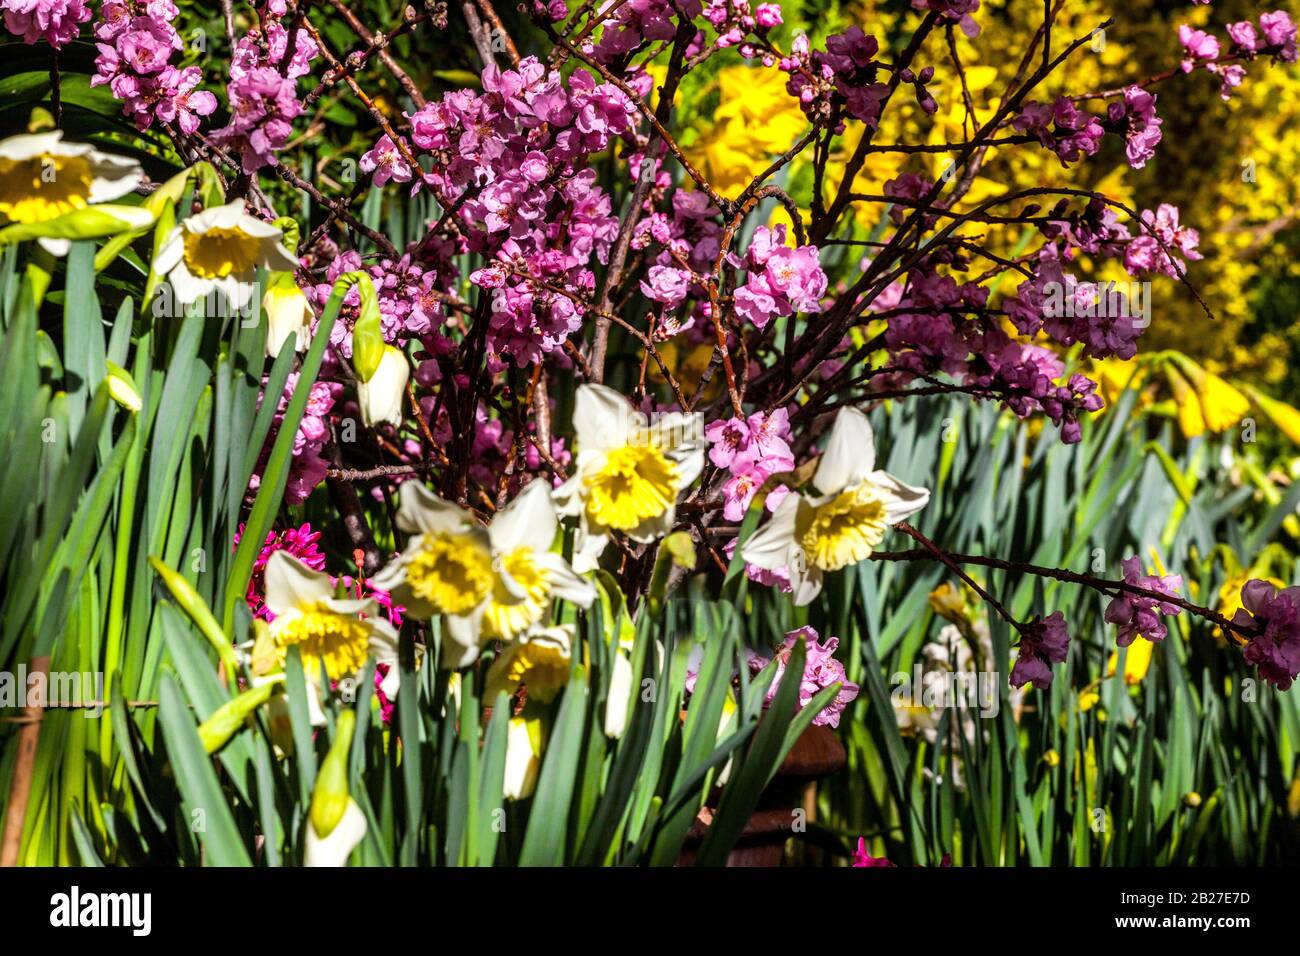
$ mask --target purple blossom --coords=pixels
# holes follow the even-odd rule
[[[1040,691],[1050,687],[1054,676],[1050,665],[1066,661],[1070,638],[1062,612],[1057,611],[1045,618],[1036,618],[1025,625],[1021,633],[1017,657],[1009,679],[1010,686],[1021,687],[1031,682]]]
[[[806,707],[821,690],[836,683],[841,684],[839,692],[813,720],[812,725],[838,727],[840,718],[847,704],[858,696],[859,686],[847,680],[843,664],[833,657],[838,645],[838,638],[832,637],[821,643],[816,631],[809,626],[787,633],[783,643],[774,654],[777,661],[776,674],[765,697],[765,705],[770,705],[780,687],[790,655],[798,640],[805,641],[806,657],[799,692],[798,710]],[[750,673],[759,673],[773,658],[750,651],[748,661]]]
[[[1266,581],[1253,578],[1242,587],[1241,595],[1243,608],[1237,611],[1232,623],[1257,630],[1242,654],[1246,661],[1257,666],[1261,677],[1281,690],[1287,690],[1300,672],[1300,587],[1277,589]]]
[[[85,0],[0,0],[0,11],[3,11],[6,29],[29,45],[44,40],[57,50],[76,39],[80,31],[80,25],[90,20],[92,15]]]
[[[1111,601],[1104,614],[1104,619],[1109,623],[1118,625],[1117,645],[1126,648],[1138,635],[1154,642],[1162,641],[1167,636],[1167,629],[1159,614],[1178,615],[1181,611],[1177,605],[1149,597],[1124,591]],[[1123,579],[1127,584],[1174,597],[1178,588],[1182,586],[1181,575],[1143,575],[1139,556],[1133,556],[1122,561]]]

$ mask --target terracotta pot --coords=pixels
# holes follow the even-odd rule
[[[836,733],[829,727],[811,726],[797,740],[761,797],[759,803],[727,858],[726,866],[751,867],[780,866],[783,861],[786,841],[791,837],[795,809],[803,804],[802,796],[809,784],[828,776],[843,768],[846,762],[846,752]],[[704,836],[712,822],[715,808],[712,800],[699,813],[689,832],[677,862],[679,866],[693,864]]]

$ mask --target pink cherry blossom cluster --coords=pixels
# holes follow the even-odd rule
[[[331,440],[330,415],[343,390],[341,384],[321,379],[313,383],[293,443],[293,457],[285,493],[285,501],[290,504],[297,504],[306,500],[317,485],[323,481],[329,466],[325,453]],[[254,493],[260,486],[265,460],[272,447],[289,402],[297,386],[299,372],[292,372],[288,377],[285,388],[279,399],[270,435],[250,482],[249,491]]]
[[[1041,690],[1050,686],[1053,680],[1052,664],[1064,662],[1068,656],[1070,637],[1062,612],[1057,611],[1044,618],[1037,618],[1025,625],[1022,631],[1016,660],[1009,679],[1012,686],[1021,687],[1029,683]]]
[[[777,673],[769,687],[764,703],[770,705],[779,689],[791,654],[798,641],[803,641],[806,649],[804,669],[799,689],[798,710],[806,707],[819,692],[837,683],[841,685],[837,695],[811,722],[816,726],[837,727],[845,707],[858,696],[860,687],[847,679],[843,664],[834,657],[839,638],[831,637],[821,643],[817,631],[811,627],[803,627],[786,634],[784,642],[776,650],[772,657],[751,651],[747,662],[751,673],[761,672],[775,656]]]
[[[212,140],[238,153],[244,173],[253,173],[276,162],[275,153],[285,145],[292,130],[292,121],[303,111],[297,92],[297,79],[310,73],[311,65],[319,51],[310,35],[296,26],[286,29],[269,9],[258,27],[238,41],[232,56],[227,94],[230,116],[228,125],[212,132]]]
[[[782,223],[774,229],[763,226],[757,228],[743,260],[736,259],[735,263],[748,269],[746,282],[735,290],[735,304],[737,315],[753,324],[758,329],[763,329],[775,318],[822,311],[821,298],[826,291],[828,280],[820,265],[819,250],[810,244],[791,248],[787,243],[787,229]]]
[[[1243,608],[1235,614],[1234,623],[1257,631],[1242,653],[1246,661],[1257,666],[1262,677],[1282,690],[1287,690],[1300,672],[1300,587],[1276,588],[1267,581],[1256,579],[1244,584],[1241,592]]]
[[[1117,645],[1126,648],[1139,636],[1154,642],[1162,641],[1167,635],[1167,628],[1159,615],[1179,615],[1180,609],[1177,605],[1125,591],[1117,595],[1105,609],[1104,618],[1107,622],[1118,625]],[[1140,557],[1132,556],[1122,561],[1123,579],[1127,584],[1177,598],[1177,590],[1183,583],[1180,575],[1146,575],[1142,573]]]
[[[470,281],[487,293],[492,308],[488,339],[493,369],[503,368],[507,357],[522,367],[557,349],[583,324],[581,306],[596,289],[591,260],[605,262],[619,226],[608,197],[584,161],[631,131],[636,109],[623,92],[579,69],[566,79],[530,56],[514,70],[484,69],[483,92],[457,90],[409,116],[413,147],[441,160],[415,181],[416,188],[428,188],[454,208],[468,251],[480,255],[487,264],[470,275]],[[392,179],[402,175],[390,161]]]
[[[123,112],[142,131],[150,128],[155,121],[176,127],[185,134],[194,134],[200,126],[200,118],[212,114],[218,105],[213,93],[196,89],[203,79],[201,68],[193,65],[181,68],[172,63],[173,57],[184,49],[181,39],[172,23],[180,13],[171,0],[105,0],[94,29],[98,52],[92,86],[107,85],[115,98],[123,102]]]
[[[5,27],[13,35],[22,38],[25,43],[34,44],[43,40],[56,49],[61,48],[76,39],[80,31],[80,25],[90,20],[92,15],[86,0],[0,0],[0,9],[3,13]]]
[[[786,89],[799,100],[801,108],[814,125],[827,127],[840,134],[844,131],[846,118],[857,119],[870,128],[877,126],[881,109],[889,91],[888,85],[877,78],[882,67],[875,60],[880,45],[874,36],[866,35],[860,27],[852,26],[843,33],[827,37],[825,50],[812,50],[808,37],[803,33],[795,38],[789,55],[780,59],[777,67],[790,75]]]
[[[1037,138],[1042,145],[1056,153],[1063,165],[1097,153],[1107,132],[1124,137],[1127,160],[1132,168],[1142,169],[1153,156],[1162,136],[1162,121],[1156,112],[1156,96],[1136,85],[1123,88],[1122,96],[1110,101],[1105,116],[1099,117],[1082,110],[1069,97],[1060,97],[1051,104],[1032,101],[1025,106],[1013,122],[1013,128]]]
[[[788,414],[785,409],[778,409],[770,414],[758,411],[745,418],[736,417],[711,423],[705,430],[705,437],[710,442],[709,459],[717,468],[729,470],[731,478],[723,485],[724,517],[728,520],[739,521],[743,518],[754,496],[766,480],[775,474],[792,470],[796,462],[788,442],[791,438]],[[769,511],[774,511],[788,493],[786,486],[779,486],[768,493],[765,504]]]
[[[1246,75],[1245,64],[1261,56],[1270,56],[1275,63],[1295,63],[1300,55],[1297,46],[1297,26],[1286,11],[1279,10],[1260,14],[1257,27],[1249,20],[1230,23],[1225,28],[1226,42],[1209,32],[1196,29],[1185,24],[1178,26],[1178,38],[1184,52],[1181,68],[1184,73],[1190,73],[1199,67],[1220,77],[1220,95],[1226,101],[1230,99],[1232,91],[1242,83]]]

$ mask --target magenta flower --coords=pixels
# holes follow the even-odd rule
[[[1126,155],[1132,168],[1143,168],[1152,157],[1162,136],[1161,128],[1162,120],[1157,116],[1155,106],[1156,96],[1133,84],[1124,90],[1124,101],[1111,103],[1108,109],[1108,118],[1111,126],[1124,134],[1126,142]]]
[[[1297,61],[1298,54],[1297,43],[1297,27],[1286,11],[1279,10],[1261,14],[1259,20],[1260,29],[1264,36],[1265,45],[1273,54],[1274,60],[1278,62],[1293,63]]]
[[[1178,615],[1181,611],[1177,605],[1125,591],[1111,601],[1104,614],[1105,621],[1119,626],[1117,643],[1121,648],[1130,645],[1136,637],[1141,636],[1153,642],[1163,641],[1167,634],[1167,629],[1159,614]],[[1124,581],[1128,584],[1173,597],[1182,585],[1181,575],[1143,575],[1139,556],[1133,556],[1122,561]]]
[[[1048,688],[1054,679],[1051,664],[1064,662],[1068,655],[1070,637],[1062,612],[1057,611],[1045,618],[1036,618],[1027,624],[1021,634],[1016,661],[1012,670],[1009,681],[1011,686],[1020,687],[1032,682],[1035,687],[1041,690]]]
[[[277,551],[285,551],[313,570],[324,571],[326,558],[318,547],[320,532],[312,530],[310,524],[304,523],[301,527],[268,532],[263,546],[254,562],[251,576],[246,593],[246,599],[250,609],[255,617],[270,621],[274,616],[264,603],[264,572],[271,555]],[[238,546],[244,531],[242,523],[234,536],[234,544]]]
[[[1233,623],[1259,630],[1242,653],[1246,661],[1257,666],[1261,677],[1281,690],[1287,690],[1300,672],[1300,587],[1290,587],[1279,590],[1265,580],[1253,579],[1244,584],[1241,592],[1243,609],[1237,611]]]
[[[884,857],[876,858],[870,856],[866,844],[865,838],[859,837],[857,846],[851,860],[851,868],[893,868],[897,866]]]

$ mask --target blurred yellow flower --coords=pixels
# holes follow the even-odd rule
[[[793,146],[809,127],[796,99],[785,89],[786,75],[779,70],[735,66],[724,68],[718,76],[721,98],[709,128],[685,152],[722,196],[735,197],[779,155]]]

